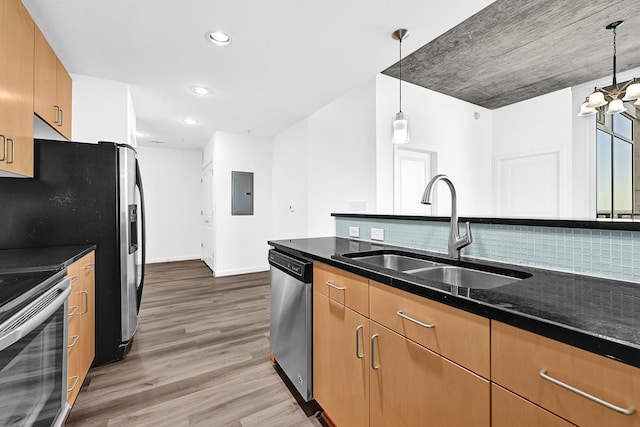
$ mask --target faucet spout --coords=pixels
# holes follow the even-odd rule
[[[449,187],[451,194],[451,213],[450,230],[448,244],[448,253],[449,257],[460,260],[460,250],[472,243],[472,236],[469,222],[466,223],[466,234],[460,237],[458,225],[457,202],[456,190],[450,178],[444,174],[440,174],[435,176],[430,180],[425,189],[421,201],[422,204],[432,204],[433,194],[433,190],[439,181],[445,182]]]

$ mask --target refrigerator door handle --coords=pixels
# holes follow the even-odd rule
[[[142,240],[141,245],[141,255],[142,259],[141,266],[141,277],[139,286],[137,290],[137,312],[139,312],[143,289],[146,259],[146,229],[145,208],[143,187],[139,165],[139,163],[136,158],[135,168],[136,170],[136,185],[139,191],[140,197],[140,204],[141,236]]]

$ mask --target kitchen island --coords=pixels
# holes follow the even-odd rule
[[[350,425],[377,425],[375,420],[404,412],[381,403],[380,396],[391,396],[404,391],[385,389],[403,375],[407,381],[421,377],[396,371],[392,381],[388,376],[391,366],[373,369],[394,354],[382,349],[381,336],[396,337],[398,343],[411,343],[413,351],[442,355],[441,360],[451,362],[474,378],[476,390],[467,397],[486,410],[491,406],[491,417],[485,412],[478,425],[508,425],[520,422],[507,412],[508,408],[523,408],[515,413],[533,413],[560,425],[567,420],[579,425],[594,425],[613,422],[617,425],[638,425],[637,400],[640,383],[640,287],[633,283],[467,258],[457,263],[437,253],[336,237],[270,241],[270,245],[281,251],[310,259],[334,276],[329,282],[348,291],[349,284],[364,279],[361,293],[369,302],[364,308],[350,307],[346,296],[338,297],[338,293],[314,279],[314,300],[328,305],[326,310],[314,304],[314,321],[330,324],[330,316],[342,303],[344,313],[355,312],[360,316],[355,323],[371,333],[371,352],[361,354],[372,365],[366,380],[371,389],[371,405],[367,396],[367,421],[359,423],[348,417]],[[514,270],[526,277],[514,283],[492,289],[471,289],[464,295],[453,295],[449,285],[351,259],[354,254],[373,254],[390,251],[401,251],[425,259],[438,259],[451,264],[478,267],[485,270],[500,269]],[[456,339],[467,345],[466,353],[485,353],[485,361],[476,364],[459,357],[459,353],[446,354],[442,328],[424,329],[420,334],[436,334],[432,349],[413,335],[411,322],[385,324],[385,314],[378,314],[387,300],[391,306],[395,297],[400,307],[414,307],[413,317],[419,317],[429,327],[427,320],[437,311],[446,313],[450,319],[472,316],[468,323],[481,324],[487,334],[478,346],[464,340],[485,332],[460,333]],[[564,379],[604,400],[617,401],[620,406],[611,409],[547,380],[560,372],[549,361],[566,359],[568,372]],[[355,336],[357,351],[369,348],[361,331],[348,331],[348,337]],[[598,371],[613,375],[603,385],[590,375]],[[322,325],[314,324],[314,332],[318,339],[332,340],[322,332]],[[323,342],[314,352],[314,359],[322,358],[321,350],[333,343]],[[400,419],[393,419],[397,425],[409,425],[402,414]],[[331,418],[332,413],[315,393],[316,397]],[[313,370],[327,368],[328,364],[321,362]],[[624,390],[622,398],[609,390]],[[357,365],[346,371],[360,372]],[[530,372],[520,379],[519,371]],[[406,413],[413,406],[404,404]],[[446,385],[451,379],[441,378]],[[404,363],[414,359],[406,356]],[[388,318],[396,316],[395,310]]]

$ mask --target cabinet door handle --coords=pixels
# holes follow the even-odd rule
[[[0,135],[0,138],[2,138],[3,144],[2,150],[0,152],[0,156],[1,154],[2,158],[0,158],[0,161],[4,161],[6,160],[7,150],[7,145],[6,136],[4,135]]]
[[[8,147],[10,141],[11,146],[11,152],[10,150],[11,156],[11,160],[7,159],[7,164],[13,164],[15,159],[15,143],[13,139],[11,138],[7,138],[7,145]],[[5,152],[5,157],[7,156]]]
[[[374,370],[378,370],[380,367],[375,365],[375,343],[378,338],[379,334],[374,334],[371,338],[371,368]]]
[[[337,286],[329,281],[327,281],[324,283],[331,287],[337,290],[341,290],[341,291],[345,290],[345,287],[341,287]]]
[[[60,118],[58,126],[63,126],[63,118],[64,118],[63,114],[63,110],[60,108],[59,107],[60,116],[59,114]]]
[[[80,292],[83,294],[85,301],[85,310],[80,313],[83,315],[88,313],[89,294],[88,291],[84,291],[84,290]]]
[[[68,348],[70,348],[74,347],[77,343],[80,337],[79,335],[74,335],[73,337],[72,335],[73,341],[72,343],[68,345]]]
[[[95,263],[91,263],[87,264],[84,268],[86,269],[90,269],[95,267]]]
[[[68,393],[72,392],[75,388],[76,387],[79,380],[79,376],[75,376],[71,377],[74,381],[73,385],[69,388],[67,390]]]
[[[421,326],[425,328],[435,328],[435,324],[430,324],[424,323],[409,316],[405,315],[403,311],[401,310],[397,312],[397,315],[402,318],[408,320]]]
[[[60,112],[61,110],[59,106],[57,105],[53,105],[53,106],[56,110],[56,117],[54,121],[54,123],[59,125],[60,121]]]
[[[71,317],[77,313],[80,307],[78,306],[73,306],[70,308],[72,308],[71,312],[68,313],[68,317]]]
[[[363,325],[359,325],[356,329],[356,356],[358,359],[362,359],[365,355],[360,353],[360,333],[363,329]]]
[[[71,284],[75,283],[79,278],[79,276],[73,276],[70,280]]]
[[[592,395],[565,383],[548,375],[546,369],[541,369],[538,374],[544,379],[560,387],[575,393],[585,398],[608,408],[616,412],[626,415],[631,415],[635,413],[635,408],[631,408],[625,409],[612,404]]]

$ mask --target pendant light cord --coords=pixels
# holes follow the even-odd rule
[[[613,86],[617,89],[616,68],[616,58],[617,54],[616,49],[616,43],[617,27],[614,27],[613,30]]]
[[[400,38],[399,43],[399,66],[400,70],[399,89],[399,111],[402,112],[402,107],[401,109],[402,103],[402,38]]]

